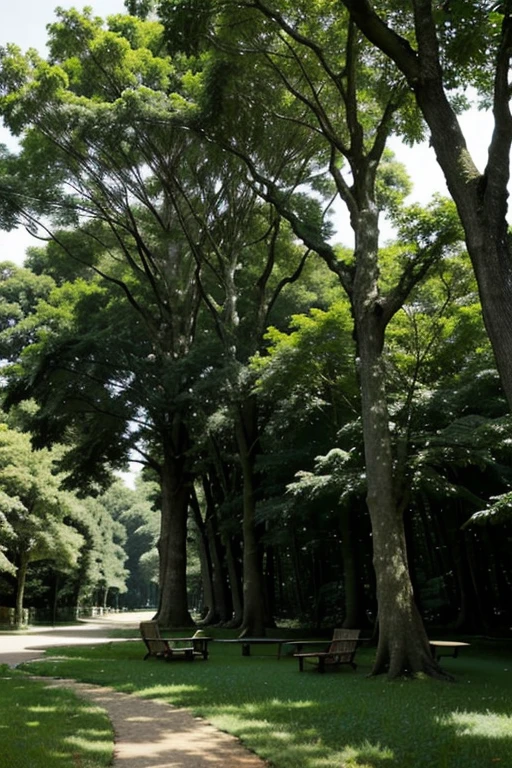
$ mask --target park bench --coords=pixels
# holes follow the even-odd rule
[[[353,660],[358,646],[360,630],[334,629],[333,637],[327,649],[323,651],[316,651],[295,653],[294,657],[298,659],[299,663],[299,670],[302,672],[304,668],[304,660],[316,662],[318,667],[318,672],[323,673],[328,668],[335,668],[342,664],[348,664],[355,670],[357,667]]]
[[[139,627],[141,636],[147,650],[144,660],[152,656],[158,658],[169,660],[173,658],[183,658],[192,662],[196,656],[201,656],[205,661],[208,657],[207,645],[210,638],[203,637],[191,638],[193,637],[166,639],[161,637],[158,622],[154,620],[139,623]],[[189,645],[182,645],[187,642]]]

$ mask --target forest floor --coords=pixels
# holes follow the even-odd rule
[[[71,680],[40,678],[49,685],[69,688],[108,712],[115,734],[114,768],[214,768],[219,765],[225,768],[264,768],[266,763],[244,748],[237,739],[216,729],[206,721],[193,715],[187,710],[170,706],[162,702],[142,699],[107,688],[79,683]],[[47,648],[76,644],[81,645],[113,641],[108,635],[111,629],[136,627],[141,620],[152,618],[150,613],[113,614],[69,627],[43,629],[39,628],[25,633],[0,633],[0,663],[12,666],[40,657]]]

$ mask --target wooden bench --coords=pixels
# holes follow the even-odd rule
[[[304,659],[308,660],[317,661],[318,671],[321,673],[325,672],[326,668],[333,668],[343,664],[349,664],[354,671],[358,666],[353,660],[358,646],[360,630],[355,630],[335,629],[332,640],[325,651],[295,653],[294,657],[298,659],[299,663],[299,671],[303,672],[304,666]]]
[[[193,661],[196,656],[201,656],[205,661],[208,657],[207,644],[211,638],[202,637],[196,638],[180,638],[166,639],[161,637],[158,622],[151,619],[151,621],[141,622],[139,626],[141,636],[147,650],[144,660],[150,657],[161,658],[168,661],[174,658],[183,658],[189,661]],[[188,645],[181,645],[184,643],[188,643]]]

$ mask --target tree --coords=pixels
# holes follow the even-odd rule
[[[76,566],[83,543],[83,539],[74,526],[66,520],[71,501],[59,488],[59,480],[53,473],[54,460],[49,451],[33,452],[29,436],[15,431],[2,424],[0,430],[0,520],[4,520],[3,530],[10,563],[16,567],[16,625],[23,623],[24,594],[28,570],[31,563],[42,560],[52,561],[65,568]]]
[[[430,139],[462,222],[467,247],[477,279],[484,320],[490,338],[502,384],[510,406],[512,402],[512,326],[509,309],[512,301],[511,249],[507,218],[512,136],[512,118],[509,102],[509,71],[512,52],[511,2],[495,3],[476,1],[434,4],[426,0],[414,0],[407,11],[402,4],[373,3],[368,0],[343,0],[352,18],[371,42],[391,59],[406,78],[430,130]],[[494,129],[485,170],[479,171],[470,155],[452,100],[468,82],[475,85],[491,108],[494,119]],[[400,27],[407,30],[407,36],[396,33],[395,21],[399,18]]]
[[[185,72],[183,92],[173,91],[180,81],[175,66],[163,53],[162,26],[155,22],[141,22],[131,17],[111,17],[108,30],[87,10],[83,16],[74,11],[62,12],[50,29],[50,61],[45,61],[32,51],[25,57],[12,45],[1,52],[2,112],[13,133],[23,134],[21,154],[12,169],[15,181],[31,188],[31,198],[16,198],[14,182],[10,186],[19,219],[54,241],[48,255],[62,263],[62,253],[78,265],[74,277],[94,274],[122,296],[132,315],[128,322],[144,349],[114,352],[115,366],[109,368],[99,343],[94,349],[99,356],[93,361],[93,339],[89,334],[89,367],[67,416],[82,439],[81,475],[106,481],[110,469],[128,459],[128,446],[134,444],[134,435],[125,425],[143,409],[142,441],[138,445],[140,458],[157,472],[161,484],[160,595],[159,617],[164,624],[182,626],[191,622],[186,603],[185,562],[186,524],[190,486],[187,456],[190,441],[184,416],[193,399],[189,396],[190,369],[184,361],[192,346],[198,322],[199,288],[194,275],[197,267],[173,204],[176,177],[193,196],[194,171],[200,161],[187,131],[180,130],[180,111],[186,111],[196,86],[193,72]],[[70,393],[79,374],[71,349],[86,351],[72,331],[53,357],[46,347],[47,376],[56,376]],[[51,441],[51,421],[59,410],[50,395],[40,438]],[[82,292],[81,301],[99,307],[101,292],[82,284],[66,290]],[[41,372],[38,381],[43,391],[44,342],[31,359]],[[88,416],[80,425],[79,399]],[[97,402],[88,397],[87,382],[94,389]],[[151,379],[142,384],[132,368]],[[145,396],[146,400],[135,405],[133,398]],[[147,424],[153,431],[146,444]],[[129,400],[136,410],[128,412]]]
[[[367,483],[367,501],[372,521],[374,557],[379,607],[379,645],[373,673],[387,672],[392,677],[405,673],[425,672],[443,678],[443,673],[431,657],[428,640],[415,604],[409,573],[403,524],[402,488],[394,474],[394,459],[390,433],[383,351],[386,328],[407,297],[450,242],[460,237],[453,219],[441,205],[417,223],[416,236],[408,237],[400,256],[401,272],[387,285],[380,278],[378,217],[390,200],[380,199],[377,177],[387,138],[401,122],[413,133],[419,126],[410,116],[409,92],[404,81],[396,78],[389,85],[380,73],[385,61],[361,39],[353,23],[341,14],[333,14],[330,2],[317,4],[315,17],[310,19],[308,3],[277,4],[258,1],[221,3],[221,15],[209,29],[220,55],[212,57],[211,81],[216,78],[217,90],[211,90],[222,110],[209,103],[204,130],[245,161],[261,198],[271,202],[305,245],[318,253],[336,274],[351,303],[357,349]],[[285,122],[294,130],[315,136],[316,153],[308,159],[330,175],[336,191],[348,208],[355,237],[355,251],[350,261],[340,260],[326,236],[319,210],[305,205],[293,182],[267,173],[264,161],[246,133],[231,138],[231,116],[243,106],[258,106],[249,113],[267,126],[269,140],[275,122]],[[397,198],[391,200],[392,211],[397,205]],[[351,174],[343,173],[345,162]],[[210,121],[213,108],[216,122]]]

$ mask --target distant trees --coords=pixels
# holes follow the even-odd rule
[[[47,449],[33,450],[29,435],[10,429],[5,423],[0,425],[0,524],[2,532],[3,552],[8,562],[8,572],[16,577],[15,593],[16,623],[22,624],[25,591],[32,564],[40,562],[51,563],[53,570],[72,581],[80,571],[78,591],[75,606],[92,590],[101,590],[104,605],[109,587],[124,592],[126,573],[123,568],[124,553],[116,541],[116,534],[100,503],[92,500],[82,501],[60,489],[62,478],[54,473],[55,458]]]

